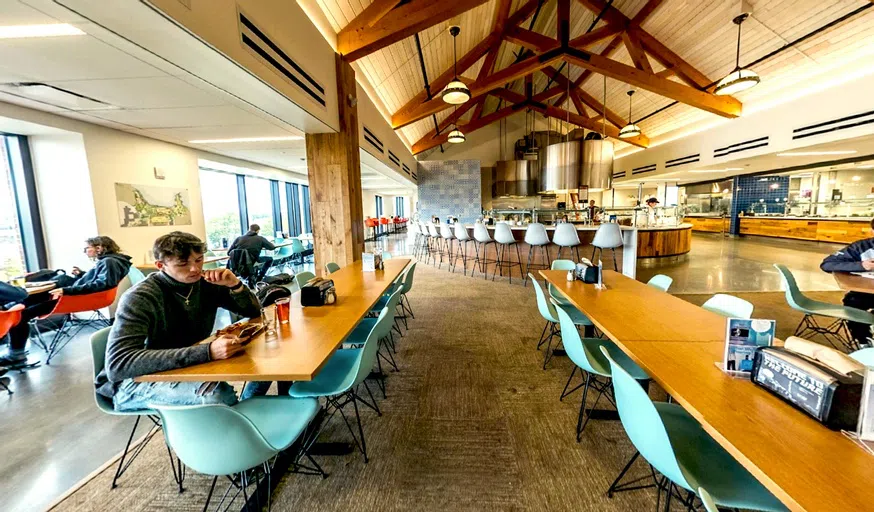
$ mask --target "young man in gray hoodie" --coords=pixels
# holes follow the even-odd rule
[[[235,335],[222,336],[207,344],[198,344],[212,334],[218,307],[249,317],[259,317],[260,306],[254,294],[228,269],[202,270],[206,245],[194,235],[177,231],[156,239],[153,249],[158,271],[127,292],[121,299],[107,345],[105,369],[94,380],[99,393],[113,399],[116,411],[143,409],[154,403],[170,405],[219,404],[233,405],[238,400],[229,383],[175,382],[133,382],[136,376],[185,367],[214,360],[227,359],[244,350]]]

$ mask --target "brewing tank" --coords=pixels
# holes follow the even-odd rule
[[[537,191],[538,174],[537,161],[521,160],[512,160],[508,161],[500,161],[496,162],[496,173],[493,186],[493,197],[522,197],[535,195]]]
[[[590,189],[601,190],[605,190],[612,187],[613,164],[614,158],[614,149],[612,141],[601,139],[588,139],[580,142],[582,142],[582,175],[580,185],[586,186]]]
[[[546,157],[542,159],[542,165],[540,175],[540,192],[551,192],[561,190],[577,189],[581,186],[582,154],[582,147],[580,141],[574,139],[573,141],[561,142],[547,146],[543,151]]]

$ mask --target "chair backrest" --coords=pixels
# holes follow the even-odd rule
[[[24,308],[23,304],[18,304],[8,310],[0,311],[0,338],[6,336],[11,328],[17,325],[21,320],[22,312]]]
[[[472,240],[467,229],[461,222],[457,222],[453,227],[455,238],[461,241],[465,241]]]
[[[339,270],[340,266],[337,264],[333,262],[328,262],[325,266],[326,271],[330,274],[335,272]]]
[[[716,504],[710,494],[703,488],[699,487],[697,491],[698,496],[701,500],[706,512],[720,512]]]
[[[305,249],[301,240],[294,238],[292,242],[291,248],[292,254],[299,254],[305,252]]]
[[[687,489],[691,487],[679,465],[666,429],[658,412],[641,385],[620,365],[613,360],[605,348],[600,349],[610,364],[616,404],[622,424],[633,444],[644,458],[658,471],[675,483]]]
[[[453,233],[452,228],[449,224],[441,224],[439,227],[440,235],[445,239],[451,239],[455,237]]]
[[[229,406],[223,405],[171,406],[162,405],[153,405],[160,415],[167,444],[185,465],[198,472],[209,475],[231,475],[259,465],[276,455],[282,447],[273,447],[264,437],[251,420]]]
[[[83,295],[63,295],[55,307],[51,314],[63,314],[93,311],[109,307],[113,302],[117,294],[118,287],[107,290]]]
[[[397,305],[400,298],[400,290],[398,287],[394,292],[388,301],[386,305],[381,311],[376,322],[367,337],[364,346],[359,355],[356,373],[350,381],[344,383],[343,390],[347,390],[352,387],[356,386],[362,382],[367,378],[376,362],[379,340],[390,335],[394,320],[394,316]]]
[[[433,237],[434,238],[440,237],[440,235],[436,226],[432,223],[427,225],[428,229],[429,236]]]
[[[414,274],[416,266],[415,261],[407,270],[404,274],[403,281],[402,280],[403,286],[401,292],[402,295],[407,293],[412,290]]]
[[[785,296],[788,304],[792,307],[798,309],[807,309],[807,306],[809,299],[803,295],[798,287],[793,275],[785,265],[779,264],[774,264],[774,266],[779,271],[785,290]]]
[[[110,318],[114,318],[118,305],[122,297],[126,291],[132,287],[132,281],[130,275],[126,275],[117,285],[117,292],[112,304],[108,305],[109,313]],[[136,268],[132,266],[131,268]]]
[[[141,270],[135,266],[131,266],[128,273],[128,278],[129,276],[131,282],[131,286],[133,286],[144,280],[145,276]]]
[[[299,287],[303,287],[306,283],[315,278],[315,275],[311,272],[307,271],[303,271],[295,274],[294,278],[297,283]]]
[[[621,247],[623,244],[620,226],[615,223],[602,223],[596,231],[592,244],[593,246],[604,249]]]
[[[392,255],[391,252],[387,251],[382,251],[381,255],[383,260],[388,260],[392,259]]]
[[[474,226],[474,236],[475,240],[481,243],[489,243],[493,241],[493,240],[485,224],[481,223],[476,223]]]
[[[576,263],[571,260],[561,259],[555,259],[551,264],[551,270],[572,270],[576,268]]]
[[[530,223],[526,229],[524,240],[526,244],[540,246],[549,244],[549,238],[544,225],[541,223]]]
[[[716,294],[705,302],[702,306],[703,309],[728,317],[735,318],[743,318],[747,319],[751,318],[755,307],[751,303],[745,300],[731,295],[723,294]]]
[[[577,329],[572,320],[567,312],[553,301],[553,304],[558,318],[562,336],[562,344],[566,351],[569,358],[579,367],[588,372],[603,376],[610,376],[610,368],[608,363],[605,359],[602,354],[592,351],[589,345],[584,345]]]
[[[570,223],[565,222],[563,223],[559,223],[556,227],[553,236],[553,243],[562,247],[571,247],[580,245],[580,241],[578,233],[575,226]]]
[[[111,327],[107,327],[97,331],[91,335],[90,339],[92,359],[93,376],[95,380],[97,376],[105,367],[105,360],[106,348]],[[114,408],[111,400],[97,393],[95,388],[95,400],[98,408],[106,412],[112,412]]]
[[[554,323],[559,321],[556,315],[556,309],[552,303],[548,302],[540,284],[530,272],[528,276],[532,283],[535,291],[538,309],[542,317],[546,320]]]
[[[495,236],[494,238],[496,242],[502,244],[506,244],[515,243],[516,241],[511,228],[506,222],[500,222],[495,225]]]
[[[657,274],[650,279],[646,284],[650,286],[660,290],[664,292],[667,292],[673,280],[672,278],[666,275],[661,274]]]
[[[866,366],[870,366],[874,367],[874,348],[865,348],[855,351],[849,355],[850,357]]]
[[[290,257],[293,253],[291,245],[285,245],[277,249],[273,256],[274,260],[279,260],[284,259]]]

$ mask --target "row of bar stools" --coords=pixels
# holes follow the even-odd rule
[[[523,270],[517,242],[509,225],[504,222],[498,222],[495,227],[495,235],[494,240],[499,248],[493,279],[494,280],[499,271],[503,277],[503,269],[507,267],[510,283],[512,283],[512,268],[518,266],[520,270],[520,274],[523,274]],[[512,255],[511,246],[515,248],[517,258],[515,262],[512,261]]]
[[[536,249],[540,247],[541,253],[541,257],[545,251],[546,263],[535,263],[534,266],[540,269],[549,269],[550,265],[550,257],[548,247],[550,241],[544,225],[540,223],[532,223],[527,226],[524,239],[525,243],[529,245],[529,249],[526,266],[528,270],[523,278],[523,285],[527,286],[527,275],[531,272],[532,266],[532,253],[535,253]]]
[[[487,267],[489,263],[496,263],[497,261],[487,257],[488,245],[494,245],[496,254],[498,253],[498,248],[497,244],[490,235],[486,226],[482,223],[476,223],[474,227],[474,238],[476,254],[474,261],[474,268],[472,272],[472,277],[478,265],[486,280],[488,275]]]
[[[452,258],[451,265],[451,270],[454,274],[458,259],[462,260],[464,276],[466,273],[466,268],[469,257],[469,253],[467,247],[469,242],[475,242],[473,238],[471,238],[466,228],[460,223],[456,223],[454,226],[454,232],[457,243],[457,249],[455,254]]]

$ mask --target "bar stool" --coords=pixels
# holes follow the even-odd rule
[[[441,224],[439,228],[440,234],[442,238],[441,253],[441,259],[438,268],[441,268],[444,254],[449,262],[450,270],[452,266],[451,258],[453,254],[453,242],[455,239],[452,228],[449,224]]]
[[[524,239],[525,243],[529,245],[529,249],[527,263],[527,272],[531,273],[531,261],[532,253],[538,246],[541,250],[541,254],[546,253],[546,263],[535,264],[536,268],[548,269],[550,264],[550,258],[548,248],[550,241],[544,225],[541,223],[532,223],[528,225]],[[523,285],[527,287],[527,273],[523,278]]]
[[[468,253],[467,249],[468,242],[475,242],[474,240],[469,234],[466,227],[462,223],[458,222],[453,226],[455,237],[458,243],[456,252],[452,259],[452,272],[454,272],[459,257],[462,259],[464,276],[466,274],[466,266],[468,259]]]
[[[421,256],[427,256],[428,250],[428,240],[429,236],[427,226],[422,222],[417,222],[413,224],[416,230],[415,250],[417,255],[417,259],[421,260]]]
[[[478,263],[484,275],[484,279],[487,279],[487,264],[496,262],[497,260],[487,259],[487,251],[489,244],[494,244],[497,255],[498,249],[497,244],[490,235],[487,226],[481,222],[477,222],[474,227],[474,236],[476,256],[474,263],[474,268],[472,271],[472,277]]]
[[[426,260],[427,264],[429,260],[433,260],[432,264],[435,262],[439,253],[439,246],[441,238],[436,225],[432,223],[427,224],[428,237],[427,241],[428,245],[428,257]]]
[[[562,249],[567,248],[573,250],[576,257],[575,262],[579,262],[581,259],[579,253],[579,247],[581,244],[576,227],[570,223],[565,222],[557,225],[553,235],[553,243],[559,246],[559,250],[556,259],[561,259]]]
[[[512,285],[512,267],[518,266],[522,275],[523,271],[520,254],[517,243],[510,227],[506,222],[499,222],[495,228],[495,243],[501,247],[499,248],[495,271],[493,274],[493,282],[499,270],[503,277],[503,268],[507,268],[510,282]],[[517,255],[517,261],[513,262],[509,253],[511,246],[515,247]]]
[[[623,246],[620,226],[615,223],[602,223],[596,232],[592,244],[594,246],[592,258],[592,262],[596,264],[595,257],[595,253],[600,250],[599,257],[603,254],[603,249],[610,249],[613,254],[614,270],[618,271],[618,267],[615,255],[615,248]]]

